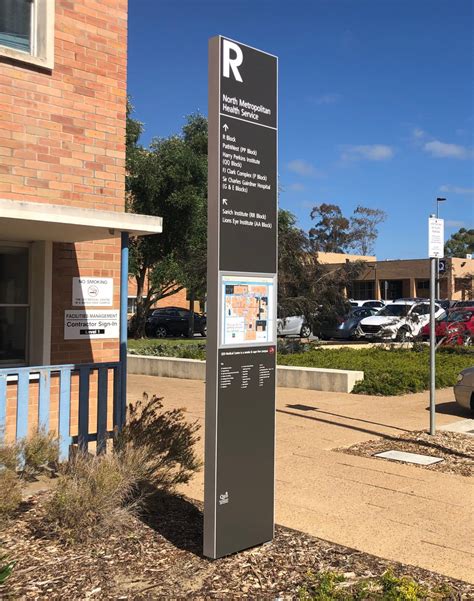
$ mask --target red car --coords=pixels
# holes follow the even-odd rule
[[[474,307],[454,308],[448,311],[447,315],[443,318],[436,321],[435,333],[437,342],[445,337],[445,343],[450,344],[471,345],[474,338]],[[429,323],[422,328],[421,335],[424,341],[429,339]]]

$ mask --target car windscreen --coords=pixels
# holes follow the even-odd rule
[[[393,304],[387,306],[380,311],[376,316],[393,316],[400,317],[408,315],[410,309],[410,305],[399,305]]]
[[[466,311],[453,311],[449,313],[447,320],[448,322],[469,321],[472,317],[474,312]]]

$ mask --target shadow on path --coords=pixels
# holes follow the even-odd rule
[[[436,412],[441,414],[445,414],[454,416],[458,416],[462,418],[468,418],[473,416],[468,409],[465,409],[459,405],[455,401],[447,402],[436,404]],[[426,406],[426,411],[430,410],[430,406]]]
[[[395,436],[377,431],[350,424],[343,424],[327,419],[315,417],[307,415],[303,415],[289,411],[277,409],[276,412],[300,418],[340,427],[374,435],[387,441],[402,442],[413,444],[417,444],[430,450],[439,451],[460,457],[471,459],[470,455],[455,451],[444,446],[437,442],[431,442],[427,440],[410,438],[404,438],[403,435],[399,436]]]
[[[328,415],[354,421],[360,422],[377,426],[387,427],[388,428],[405,432],[409,432],[410,430],[403,428],[398,427],[391,425],[353,417],[348,416],[325,411],[321,410],[316,407],[306,405],[296,404],[292,405],[288,404],[286,406],[289,408],[296,409],[302,411],[308,411],[312,410],[320,414]]]

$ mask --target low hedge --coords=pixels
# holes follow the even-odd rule
[[[279,356],[278,360],[280,364],[294,366],[357,370],[364,371],[365,379],[354,386],[353,393],[388,396],[423,391],[429,389],[429,350],[426,346],[418,350],[392,348],[387,350],[378,348],[360,349],[316,349],[302,353]],[[452,386],[456,383],[457,375],[461,370],[474,365],[474,353],[466,349],[450,349],[439,349],[437,353],[436,388],[443,388]]]
[[[353,393],[387,396],[423,391],[429,389],[429,348],[425,346],[418,346],[413,349],[390,348],[344,349],[325,349],[297,341],[294,345],[278,344],[278,363],[282,365],[336,369],[357,370],[363,371],[365,375],[364,380],[356,384]],[[206,360],[206,345],[204,341],[157,341],[145,339],[133,342],[129,350],[131,354],[185,358]],[[436,388],[450,387],[454,385],[459,371],[474,365],[474,350],[462,347],[448,347],[437,350]]]

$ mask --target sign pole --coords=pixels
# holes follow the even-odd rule
[[[430,258],[430,436],[436,433],[435,419],[436,405],[436,333],[435,310],[435,297],[437,292],[438,268],[438,263],[439,259],[444,257],[444,221],[438,218],[434,215],[430,215],[428,226],[428,255]]]
[[[274,533],[274,478],[275,438],[277,231],[277,57],[221,36],[209,40],[208,250],[205,450],[204,555],[214,559],[272,540]]]
[[[435,332],[436,328],[435,319],[435,292],[436,272],[437,258],[430,258],[430,435],[435,435],[436,431],[435,418],[436,396],[436,388],[435,384],[436,372],[436,337]]]

